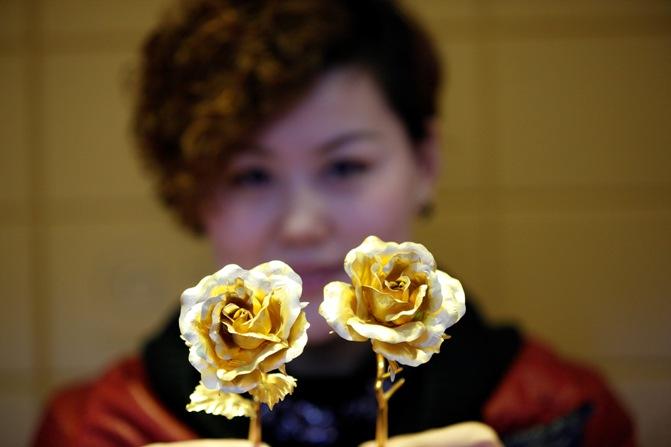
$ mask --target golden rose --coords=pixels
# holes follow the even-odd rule
[[[182,336],[189,348],[189,362],[201,373],[201,383],[192,397],[189,409],[193,411],[212,409],[214,414],[224,414],[213,403],[219,395],[222,408],[226,406],[223,393],[236,393],[249,392],[259,401],[267,403],[271,407],[294,389],[295,379],[285,374],[283,365],[301,354],[306,344],[308,323],[303,308],[308,304],[299,302],[302,291],[302,280],[288,265],[278,260],[259,265],[249,271],[233,264],[227,265],[219,271],[202,279],[197,286],[187,289],[182,295],[182,304],[179,322]],[[267,374],[279,367],[282,373]]]
[[[345,258],[344,268],[351,280],[351,284],[338,281],[327,284],[324,289],[324,300],[320,306],[319,311],[336,333],[347,340],[356,341],[371,340],[374,351],[389,360],[412,366],[427,362],[433,354],[438,352],[445,337],[444,331],[459,320],[465,312],[465,298],[463,289],[459,281],[436,269],[435,259],[423,245],[410,242],[401,243],[385,242],[374,236],[368,236],[360,246],[350,251]]]

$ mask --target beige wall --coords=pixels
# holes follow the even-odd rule
[[[514,321],[571,355],[597,364],[612,381],[638,419],[643,445],[662,446],[671,438],[671,321],[671,175],[671,5],[668,1],[582,0],[424,0],[406,1],[434,32],[451,66],[450,87],[444,103],[445,172],[433,221],[419,225],[420,237],[475,292],[490,316]],[[164,0],[0,0],[0,291],[2,302],[0,337],[0,438],[9,446],[26,444],[42,403],[51,390],[73,378],[93,374],[108,361],[132,350],[174,304],[180,291],[212,268],[208,247],[183,235],[156,205],[132,153],[126,125],[131,99],[126,87],[134,66],[136,45]]]

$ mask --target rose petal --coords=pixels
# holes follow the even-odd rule
[[[382,267],[382,272],[385,278],[388,278],[394,280],[401,276],[406,269],[412,264],[414,264],[415,259],[410,254],[402,253],[395,253],[390,256],[386,262]]]
[[[179,322],[180,330],[182,337],[187,343],[190,346],[197,337],[193,330],[200,320],[201,308],[200,310],[201,304],[196,304],[190,307],[188,306],[182,306],[180,311]]]
[[[363,287],[356,287],[355,290],[354,303],[352,303],[354,315],[363,321],[369,321],[371,318],[370,312],[371,308],[365,296],[365,292]]]
[[[366,339],[349,328],[346,322],[355,316],[353,308],[356,296],[352,286],[343,282],[337,281],[326,284],[324,291],[324,299],[320,306],[318,311],[339,336],[350,341],[365,341]]]
[[[404,242],[398,245],[398,251],[401,253],[410,253],[414,254],[421,263],[427,266],[433,270],[436,266],[435,260],[433,256],[429,250],[422,244],[413,242]]]
[[[433,350],[418,348],[405,343],[395,344],[385,343],[377,340],[373,340],[372,345],[374,352],[383,355],[387,360],[391,360],[409,366],[416,366],[428,362],[433,354],[437,352]]]
[[[289,347],[286,351],[284,363],[288,362],[301,355],[307,343],[308,339],[307,330],[310,326],[305,313],[301,311],[292,328],[288,339]]]
[[[232,335],[234,339],[238,336],[246,337],[261,340],[266,340],[275,343],[280,342],[281,338],[276,335],[272,334],[266,334],[253,332],[249,332],[243,333],[238,331],[231,323],[224,321],[224,323],[228,331]],[[253,348],[245,348],[246,349],[255,349]],[[238,345],[240,346],[244,348],[242,345]]]
[[[278,260],[267,262],[259,265],[251,270],[261,272],[272,282],[276,280],[288,281],[300,287],[302,285],[302,281],[300,277],[290,266],[283,262]],[[298,295],[300,295],[299,291]]]
[[[272,324],[268,308],[271,300],[270,296],[266,296],[262,305],[257,311],[257,314],[253,316],[250,320],[243,322],[238,329],[243,329],[245,333],[252,333],[267,334],[271,332]]]
[[[465,292],[459,280],[453,278],[443,271],[436,271],[436,275],[441,287],[443,298],[442,308],[443,306],[451,316],[453,322],[449,324],[450,326],[458,321],[465,313]]]
[[[276,369],[289,362],[300,355],[303,351],[306,345],[308,338],[307,333],[307,329],[310,326],[307,320],[305,313],[301,311],[301,313],[292,327],[290,336],[288,340],[289,347],[285,350],[277,353],[270,356],[260,364],[260,369],[265,372],[268,372]]]
[[[351,266],[359,254],[369,258],[377,257],[383,261],[383,265],[387,265],[392,257],[397,256],[403,256],[420,262],[428,266],[432,269],[435,269],[435,260],[430,252],[422,244],[411,242],[404,242],[400,244],[393,242],[385,242],[375,236],[368,236],[359,246],[351,250],[347,255],[345,259],[345,270],[347,271],[349,266]]]
[[[216,369],[210,365],[201,357],[196,354],[195,351],[190,351],[189,356],[189,362],[200,372],[201,376],[201,380],[205,386],[211,389],[217,389],[219,382],[217,378]]]
[[[374,259],[376,254],[384,250],[385,243],[375,236],[370,236],[365,239],[361,245],[349,251],[345,258],[344,265],[345,271],[352,280],[352,284],[357,287],[363,284],[374,286],[380,289],[380,285],[373,284],[370,278],[374,278],[378,275],[372,274],[370,268],[375,264]]]
[[[257,298],[261,299],[272,292],[271,283],[268,277],[261,272],[254,269],[247,271],[243,270],[240,277],[244,280],[245,285],[248,289],[252,290]]]
[[[206,293],[209,289],[217,284],[217,283],[213,275],[208,275],[201,279],[196,286],[186,289],[181,296],[181,302],[183,306],[192,306],[210,296]],[[232,264],[233,268],[238,266]]]
[[[203,283],[204,283],[209,279],[206,277],[201,280],[198,285],[187,289],[182,293],[180,300],[183,306],[189,308],[197,303],[202,297],[201,291]]]
[[[367,286],[361,286],[362,302],[365,303],[375,319],[380,322],[388,322],[390,316],[409,308],[412,305],[406,301],[400,300],[393,296],[393,292],[389,293],[378,290]],[[357,309],[357,315],[360,319],[365,320],[365,316]]]
[[[277,352],[287,348],[287,343],[269,343],[249,362],[229,370],[220,369],[217,373],[218,378],[224,381],[231,381],[239,376],[248,374],[257,369],[259,364],[263,362],[268,357]]]
[[[423,337],[417,339],[411,342],[413,346],[426,349],[438,346],[442,343],[444,331],[450,324],[450,315],[441,308],[439,311],[428,315],[424,321],[424,324],[426,328],[426,332]]]
[[[423,303],[427,288],[426,284],[422,284],[413,291],[413,298],[414,304],[412,308],[398,312],[395,314],[390,314],[386,316],[385,321],[396,321],[401,319],[404,317],[408,317],[411,319],[415,316],[419,308]]]
[[[239,354],[240,348],[233,342],[232,337],[227,337],[227,339],[221,336],[222,324],[224,331],[229,332],[221,318],[221,311],[226,303],[223,301],[217,303],[211,314],[212,316],[212,320],[210,324],[209,337],[212,342],[216,353],[218,357],[224,360],[230,360]]]
[[[347,320],[347,325],[351,327],[355,332],[366,339],[377,340],[389,343],[396,343],[409,342],[418,339],[426,330],[422,322],[410,322],[397,327],[391,328],[377,324],[369,324],[362,321],[355,316]]]
[[[231,381],[219,381],[219,390],[226,392],[240,393],[247,392],[257,386],[262,377],[261,371],[255,370],[247,374],[240,375]]]
[[[300,286],[293,286],[289,283],[284,283],[282,286],[278,280],[278,288],[274,294],[274,297],[279,305],[279,313],[281,321],[281,326],[278,335],[280,338],[285,339],[289,337],[290,331],[302,309],[300,300],[301,288]]]
[[[266,340],[262,339],[264,338],[248,336],[252,334],[241,335],[237,334],[233,334],[233,339],[236,345],[245,350],[254,350],[258,348]],[[258,336],[260,334],[253,334]]]
[[[286,339],[300,311],[300,299],[302,292],[302,279],[286,264],[278,260],[265,263],[258,266],[253,269],[264,274],[269,278],[273,292],[274,297],[280,305],[280,318],[282,323],[280,331],[277,335],[282,339]]]

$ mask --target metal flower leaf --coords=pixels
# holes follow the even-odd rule
[[[207,389],[204,385],[199,384],[190,396],[190,402],[185,408],[191,412],[203,411],[209,414],[226,416],[229,419],[240,416],[254,417],[254,409],[252,401],[246,399],[235,393],[227,393],[216,390]]]
[[[280,373],[268,374],[255,389],[250,390],[250,394],[258,401],[266,403],[271,410],[275,404],[284,399],[285,396],[292,393],[296,385],[296,380],[294,377]]]

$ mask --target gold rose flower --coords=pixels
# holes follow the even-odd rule
[[[327,284],[324,289],[324,299],[318,311],[339,336],[351,341],[370,341],[377,358],[377,374],[375,384],[375,393],[378,404],[376,428],[376,443],[378,447],[384,447],[387,441],[388,425],[388,401],[406,380],[400,379],[385,389],[384,382],[388,379],[394,382],[396,374],[402,370],[397,363],[414,366],[426,363],[439,349],[446,336],[444,331],[459,320],[465,312],[465,297],[460,282],[441,271],[437,270],[434,258],[423,245],[410,242],[401,243],[385,242],[374,236],[368,236],[360,246],[349,251],[344,262],[344,268],[351,280],[351,284],[338,281]]]
[[[459,281],[437,269],[433,256],[423,245],[410,242],[401,243],[385,242],[374,236],[369,236],[362,243],[347,254],[344,264],[345,271],[351,279],[351,284],[336,281],[327,284],[324,290],[324,300],[320,306],[319,311],[336,333],[347,340],[358,341],[371,340],[373,350],[391,362],[414,366],[427,362],[433,354],[438,352],[444,339],[444,331],[459,320],[465,312],[465,298],[463,289]]]
[[[230,417],[244,415],[254,417],[252,402],[232,393],[249,392],[256,402],[267,403],[270,408],[294,389],[296,381],[285,373],[284,365],[301,354],[306,344],[308,323],[303,308],[308,303],[301,303],[302,283],[300,277],[285,263],[271,260],[248,271],[232,263],[213,274],[202,279],[197,286],[188,289],[181,295],[182,304],[179,322],[181,334],[189,348],[189,362],[201,373],[201,383],[192,395],[187,410],[221,414]],[[280,373],[269,374],[278,368]]]

